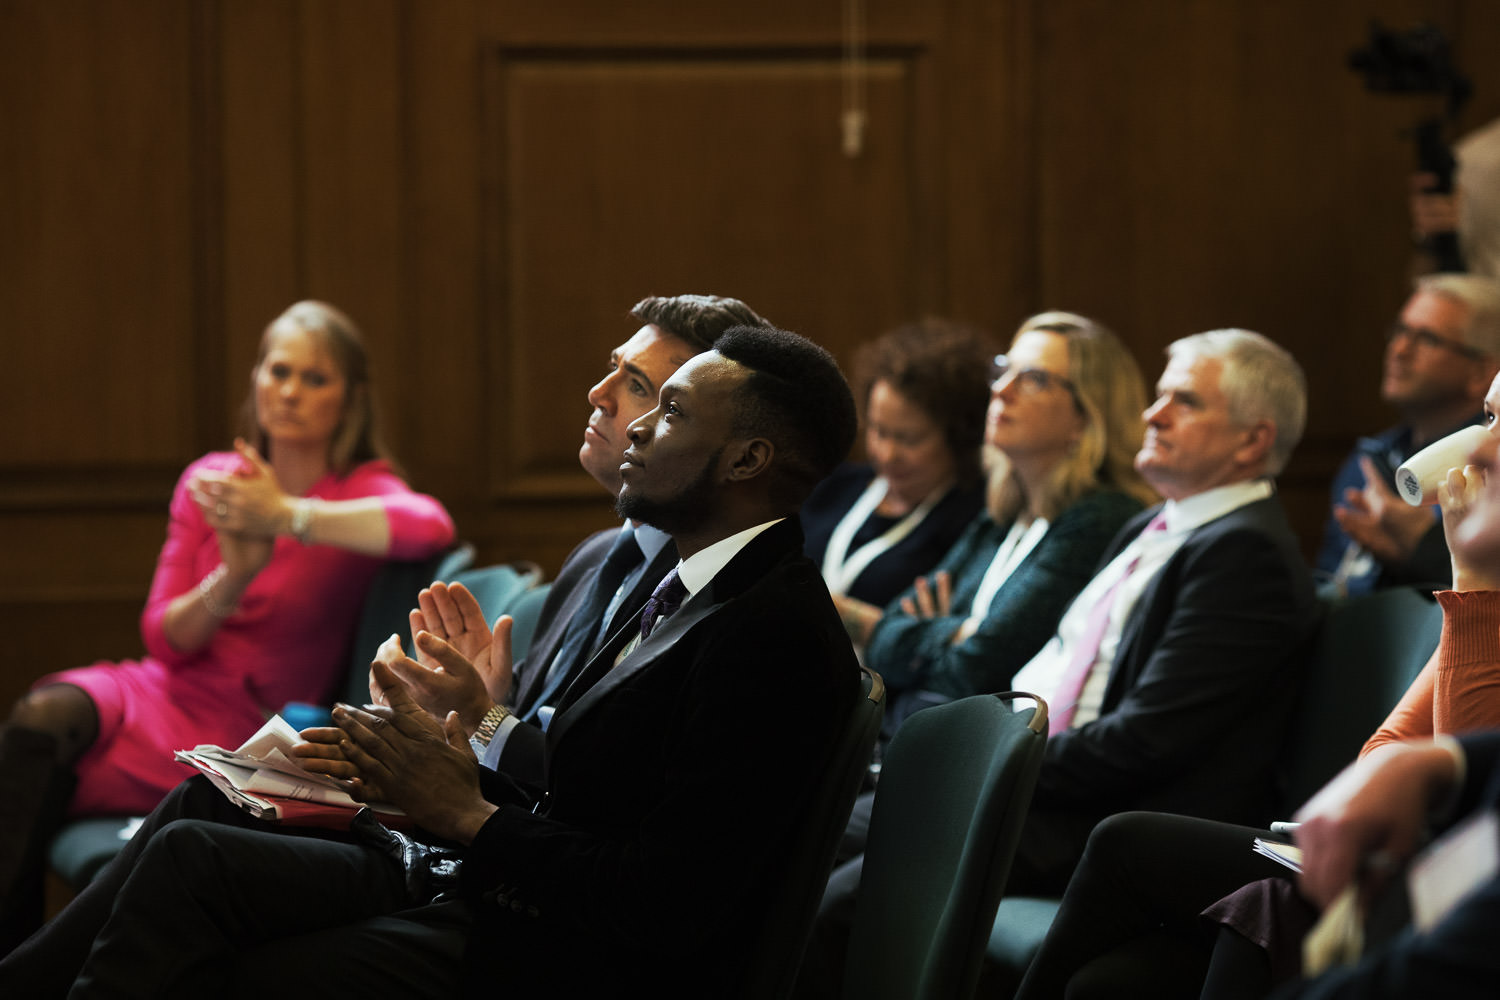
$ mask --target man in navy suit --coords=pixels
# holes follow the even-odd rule
[[[629,519],[620,527],[597,532],[580,543],[564,562],[544,604],[532,646],[523,662],[510,667],[508,620],[488,624],[478,603],[464,588],[437,584],[419,594],[419,611],[412,616],[416,661],[401,654],[399,644],[388,644],[380,653],[419,704],[439,719],[456,710],[481,762],[535,788],[543,787],[544,725],[558,700],[602,640],[619,628],[624,614],[640,608],[654,586],[676,562],[679,554],[666,532]],[[655,406],[660,386],[688,359],[710,348],[715,339],[730,327],[768,325],[740,300],[715,296],[681,295],[643,298],[630,312],[642,327],[611,355],[608,374],[588,392],[591,413],[579,454],[580,465],[614,497],[621,489],[621,460],[630,424]]]
[[[373,669],[391,706],[336,709],[340,745],[365,790],[397,802],[428,835],[457,848],[458,869],[399,864],[371,848],[218,823],[152,822],[130,847],[135,864],[73,988],[73,996],[260,995],[269,979],[328,996],[509,994],[731,996],[755,957],[738,945],[758,926],[767,893],[859,688],[857,661],[816,566],[804,557],[796,507],[853,444],[853,398],[831,357],[802,338],[771,329],[736,328],[665,381],[657,408],[631,425],[618,510],[670,532],[682,558],[632,624],[609,636],[564,696],[547,736],[547,788],[541,796],[478,766],[455,713],[441,727],[411,699],[383,663]],[[776,737],[767,738],[765,690],[797,693],[777,703]]]

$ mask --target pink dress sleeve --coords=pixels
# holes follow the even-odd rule
[[[437,553],[453,542],[456,533],[453,521],[441,502],[428,495],[415,492],[381,460],[363,464],[352,471],[340,489],[341,498],[380,496],[390,525],[390,547],[385,557],[400,560],[419,559]]]
[[[1361,757],[1387,743],[1429,737],[1437,733],[1457,733],[1472,729],[1500,727],[1500,592],[1486,591],[1459,592],[1443,590],[1436,595],[1445,615],[1438,648],[1391,714],[1361,750]]]
[[[174,490],[170,504],[167,537],[160,552],[140,624],[143,641],[149,654],[166,663],[182,662],[187,658],[171,646],[166,637],[163,624],[167,609],[173,600],[196,585],[217,563],[217,544],[206,546],[214,533],[189,495],[188,484],[199,471],[209,469],[224,471],[238,467],[240,460],[234,453],[218,452],[209,454],[191,463],[182,473]]]

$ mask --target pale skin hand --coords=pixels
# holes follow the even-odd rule
[[[291,533],[294,512],[303,499],[286,493],[270,464],[250,445],[238,438],[234,444],[242,460],[240,469],[228,474],[204,471],[194,478],[189,488],[210,524],[242,534],[270,539]],[[314,514],[309,523],[309,544],[325,544],[373,556],[386,556],[391,544],[391,528],[383,500],[378,495],[337,501],[308,498]],[[217,513],[220,502],[226,507],[223,518]]]
[[[1348,766],[1295,814],[1300,824],[1293,836],[1305,853],[1299,883],[1302,894],[1320,908],[1326,908],[1348,886],[1358,879],[1366,894],[1374,892],[1396,863],[1410,856],[1419,845],[1431,805],[1450,790],[1458,772],[1452,753],[1432,742],[1395,744]]]
[[[1400,563],[1410,558],[1422,538],[1432,526],[1431,512],[1427,506],[1412,507],[1399,497],[1381,477],[1370,458],[1361,456],[1360,466],[1365,478],[1363,488],[1345,490],[1344,505],[1334,509],[1334,517],[1346,534],[1384,564]]]
[[[482,607],[469,590],[461,584],[448,585],[438,582],[418,594],[419,608],[412,613],[410,621],[413,636],[424,629],[439,638],[445,640],[479,672],[494,703],[504,702],[509,695],[513,680],[513,665],[508,626],[502,642],[499,622],[491,629],[485,619]]]
[[[951,577],[947,571],[940,571],[933,575],[931,581],[926,577],[918,577],[914,582],[915,597],[904,597],[901,602],[901,608],[906,614],[929,619],[950,615],[951,599]]]
[[[952,615],[952,583],[950,574],[946,571],[940,571],[932,575],[931,581],[926,577],[918,577],[914,582],[915,597],[903,597],[900,605],[903,612],[914,617],[930,619]],[[950,644],[957,645],[973,634],[977,625],[966,620],[949,639]]]
[[[190,485],[193,498],[202,510],[206,519],[216,528],[267,539],[289,532],[295,501],[284,492],[270,466],[254,448],[241,439],[236,439],[235,447],[242,460],[242,467],[232,473],[203,472],[196,476]],[[226,509],[225,517],[218,516],[217,507],[222,503]]]
[[[1449,544],[1453,573],[1453,590],[1460,591],[1500,590],[1500,568],[1480,564],[1470,565],[1460,547],[1451,544],[1463,522],[1474,510],[1486,481],[1486,472],[1478,466],[1467,465],[1449,471],[1447,478],[1439,486],[1439,501],[1442,508],[1444,532]]]
[[[1436,183],[1436,176],[1430,173],[1420,173],[1412,176],[1410,183],[1410,203],[1413,231],[1420,238],[1428,238],[1438,233],[1455,232],[1458,227],[1458,194],[1433,193],[1426,190]]]
[[[457,718],[468,734],[472,734],[494,704],[479,673],[470,661],[446,641],[424,630],[417,633],[415,641],[422,662],[411,659],[401,652],[399,637],[393,635],[380,648],[369,677],[372,700],[375,704],[385,704],[389,686],[381,681],[374,668],[378,665],[404,689],[404,693],[438,721],[451,715]],[[503,615],[497,625],[497,642],[508,650],[512,619]]]
[[[883,610],[880,606],[871,604],[846,595],[832,595],[834,604],[850,638],[857,645],[862,646],[868,642],[870,634],[883,616]]]
[[[453,713],[440,725],[412,699],[382,662],[371,664],[387,705],[361,709],[341,704],[334,707],[334,722],[343,735],[340,747],[347,762],[356,769],[350,794],[359,801],[384,800],[401,808],[419,825],[430,832],[469,845],[496,807],[482,797],[475,758],[458,718]]]
[[[190,495],[202,510],[208,526],[214,530],[225,574],[214,586],[212,592],[215,602],[226,608],[233,608],[253,580],[271,559],[274,549],[274,538],[241,532],[229,526],[229,520],[217,517],[217,497],[208,490],[203,474],[189,482]],[[182,652],[194,652],[209,642],[224,620],[210,612],[195,585],[173,600],[163,618],[163,632],[173,648]]]
[[[478,602],[463,584],[448,585],[438,582],[418,594],[419,607],[409,613],[416,661],[403,656],[399,641],[386,640],[377,655],[406,683],[413,697],[439,719],[456,710],[472,732],[489,708],[505,699],[512,682],[511,634],[513,619],[502,615],[491,631]],[[381,703],[380,689],[371,676],[370,691],[373,703]]]

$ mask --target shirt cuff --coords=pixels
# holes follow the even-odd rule
[[[492,770],[499,770],[498,763],[503,753],[503,749],[510,733],[520,722],[519,718],[513,714],[502,719],[488,745],[481,749],[476,747],[480,762]]]

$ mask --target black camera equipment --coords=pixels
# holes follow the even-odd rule
[[[1401,94],[1430,94],[1445,97],[1444,114],[1424,117],[1408,131],[1415,141],[1417,170],[1433,175],[1435,181],[1425,189],[1432,193],[1451,193],[1456,160],[1444,135],[1446,126],[1455,120],[1472,93],[1472,84],[1453,65],[1449,43],[1438,27],[1423,23],[1402,34],[1385,29],[1379,21],[1371,21],[1368,46],[1350,53],[1349,67],[1363,76],[1366,88],[1373,92]],[[1425,244],[1441,271],[1465,270],[1455,232],[1432,234]]]

